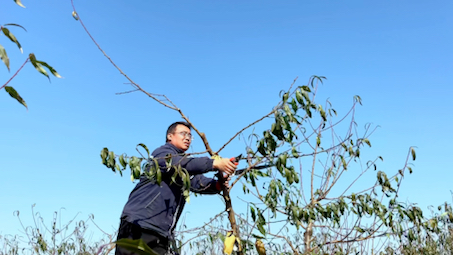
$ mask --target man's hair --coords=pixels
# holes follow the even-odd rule
[[[179,122],[175,122],[168,127],[166,135],[166,142],[170,141],[168,140],[168,136],[169,134],[173,134],[176,130],[176,127],[179,125],[183,125],[190,129],[191,129],[191,125],[189,123],[180,121]]]

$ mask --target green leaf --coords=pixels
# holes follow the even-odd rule
[[[291,104],[291,105],[295,114],[296,112],[297,114],[298,106],[296,101],[293,97],[289,103]]]
[[[149,158],[150,154],[149,151],[146,145],[141,143],[136,146],[138,147],[139,146],[145,149],[148,155]]]
[[[289,106],[287,105],[289,104],[285,104],[283,108],[284,112],[285,110],[286,115],[291,116],[293,115]]]
[[[108,148],[103,148],[103,150],[101,150],[101,155],[100,155],[102,159],[102,162],[105,166],[107,163],[107,161],[106,160],[108,156]]]
[[[134,169],[131,169],[132,175],[134,180],[135,179],[139,179],[140,177],[141,171],[140,171],[141,169],[139,165],[137,165],[132,168]]]
[[[25,30],[26,31],[27,31],[24,27],[18,24],[12,23],[7,23],[9,24],[4,24],[4,26],[16,26],[21,28]]]
[[[6,27],[2,27],[2,31],[5,35],[6,36],[13,42],[18,46],[22,54],[23,52],[22,48],[21,46],[17,39]]]
[[[413,171],[411,167],[407,167],[409,171],[409,172],[411,175]]]
[[[259,224],[257,225],[258,229],[262,235],[265,235],[266,234],[266,230],[264,229],[263,224]]]
[[[20,0],[14,0],[16,4],[24,8],[26,7],[21,3],[21,1]]]
[[[156,167],[156,180],[158,185],[160,186],[162,179],[162,174],[159,167]]]
[[[256,221],[256,215],[255,210],[253,206],[250,207],[251,215],[251,216],[254,222]]]
[[[302,95],[308,103],[311,103],[310,100],[308,93],[305,91],[301,90],[301,93]]]
[[[280,155],[279,154],[279,158],[282,165],[286,167],[287,159],[287,155],[288,154],[284,153]]]
[[[109,151],[108,155],[107,166],[108,167],[112,169],[112,171],[116,172],[115,171],[114,167],[116,163],[115,156],[114,152],[113,151]]]
[[[268,155],[267,154],[266,150],[265,149],[264,139],[261,139],[259,142],[258,149],[257,147],[258,151],[259,152],[264,156]]]
[[[142,239],[134,240],[125,238],[123,239],[117,240],[115,243],[119,246],[124,248],[135,253],[142,255],[159,255],[151,249]]]
[[[294,158],[298,158],[299,156],[299,155],[295,147],[292,147],[292,155]]]
[[[120,155],[119,159],[120,163],[124,169],[127,165],[127,161],[124,159],[124,155]]]
[[[50,79],[50,78],[47,72],[46,71],[39,62],[41,61],[37,61],[35,55],[32,53],[30,53],[29,56],[29,58],[33,65],[38,71],[39,72],[46,76],[46,77]]]
[[[305,85],[301,87],[304,91],[311,92],[311,89],[307,86]]]
[[[172,183],[176,183],[176,178],[178,175],[179,174],[175,171],[173,175],[171,177]]]
[[[327,78],[323,76],[319,76],[313,75],[315,76],[312,76],[311,86],[314,87],[314,84],[315,80],[316,80],[322,83],[320,84],[323,84],[323,79],[327,79]]]
[[[336,115],[334,116],[337,116],[337,114],[336,110],[332,108],[333,109],[329,109],[329,113],[332,117],[331,111],[332,112]]]
[[[327,121],[326,113],[325,112],[320,105],[320,110],[319,108],[320,114],[321,116],[324,121]]]
[[[366,138],[361,141],[365,142],[369,147],[371,147],[371,143],[370,143],[369,139],[366,139]]]
[[[9,59],[7,55],[6,51],[2,45],[0,45],[0,57],[1,59],[7,67],[8,69],[9,72],[10,70],[10,64]]]
[[[49,70],[54,76],[58,78],[62,78],[56,71],[53,67],[47,64],[46,62],[42,61],[36,61],[40,64],[44,66],[49,69]]]
[[[361,106],[362,104],[362,102],[360,101],[362,101],[360,96],[356,95],[354,97],[355,101],[357,101]]]
[[[416,159],[416,155],[415,150],[414,148],[411,148],[412,159],[415,160]]]
[[[8,94],[9,92],[9,95],[15,99],[20,103],[26,107],[28,109],[27,105],[25,101],[23,99],[14,88],[9,86],[5,86],[5,89]]]
[[[346,170],[347,168],[347,164],[343,156],[340,155],[340,156],[342,163],[344,169]]]
[[[190,195],[189,190],[184,190],[183,193],[183,195],[185,198],[186,203],[190,203]]]
[[[296,93],[296,98],[297,102],[303,106],[305,105],[304,103],[302,94],[300,90],[297,90]]]
[[[129,161],[129,167],[132,169],[138,165],[139,163],[139,161],[137,157],[136,156],[132,156]]]
[[[312,114],[310,110],[307,108],[306,111],[307,116],[310,118],[312,118]]]
[[[283,94],[282,101],[285,102],[286,102],[289,96],[288,92],[287,92]]]

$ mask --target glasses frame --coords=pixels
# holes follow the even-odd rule
[[[186,138],[187,138],[192,141],[194,138],[192,134],[184,131],[180,132],[175,132],[175,134],[178,134]]]

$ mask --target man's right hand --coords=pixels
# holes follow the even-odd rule
[[[228,174],[226,175],[230,176],[234,174],[237,167],[237,165],[227,158],[221,158],[219,159],[214,159],[213,164],[213,168],[218,170],[223,173]]]

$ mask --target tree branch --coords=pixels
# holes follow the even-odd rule
[[[28,56],[27,58],[20,68],[16,71],[16,72],[4,85],[0,87],[0,90],[7,86],[10,81],[15,78],[25,65],[29,60]]]

